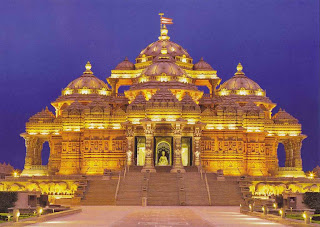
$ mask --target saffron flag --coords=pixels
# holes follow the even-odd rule
[[[161,17],[161,24],[173,24],[173,20],[172,22],[173,19],[169,18]]]

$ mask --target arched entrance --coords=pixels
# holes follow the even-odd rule
[[[172,137],[156,137],[155,139],[156,144],[155,153],[155,165],[158,166],[171,166],[172,164]]]

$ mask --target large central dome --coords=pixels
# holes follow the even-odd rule
[[[183,56],[189,58],[190,58],[190,56],[186,50],[176,43],[173,42],[169,40],[170,38],[168,35],[167,37],[168,31],[165,24],[161,30],[161,36],[160,36],[158,41],[152,43],[142,50],[137,58],[140,58],[144,56],[157,56],[161,53],[161,49],[164,48],[168,49],[168,54],[173,57],[178,56]]]

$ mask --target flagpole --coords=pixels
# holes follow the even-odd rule
[[[160,17],[160,31],[162,28],[161,19],[164,14],[165,13],[159,13]]]

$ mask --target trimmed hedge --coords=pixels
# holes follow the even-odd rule
[[[0,212],[4,212],[2,213],[8,212],[8,208],[13,207],[14,207],[16,200],[17,202],[18,197],[18,193],[16,192],[0,192]]]
[[[307,205],[310,209],[314,209],[316,210],[315,213],[318,214],[320,213],[320,193],[318,192],[306,192],[304,195],[303,199],[303,203]]]

